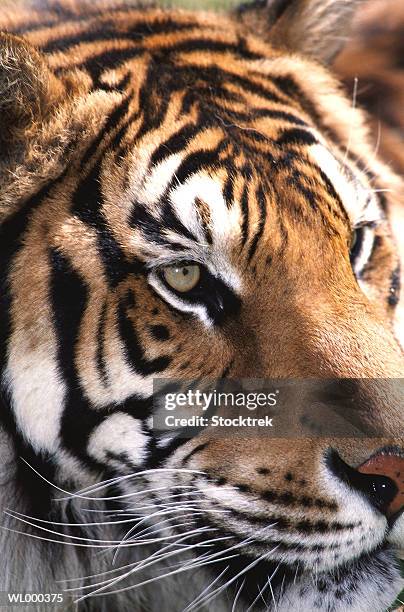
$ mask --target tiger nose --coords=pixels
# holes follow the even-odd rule
[[[390,519],[397,515],[404,506],[404,457],[397,454],[389,454],[381,451],[371,457],[357,468],[353,468],[343,461],[336,451],[332,449],[327,458],[327,463],[333,473],[353,489],[363,494],[374,507]]]

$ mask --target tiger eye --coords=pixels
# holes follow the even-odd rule
[[[164,278],[167,284],[175,290],[182,293],[188,292],[195,288],[200,279],[200,267],[196,264],[191,264],[189,265],[175,265],[164,268],[163,273]]]

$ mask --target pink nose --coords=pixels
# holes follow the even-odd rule
[[[391,451],[387,450],[373,456],[356,469],[357,471],[364,474],[385,476],[391,479],[397,487],[397,493],[388,506],[385,512],[387,516],[393,516],[399,512],[404,508],[404,454],[394,450]]]

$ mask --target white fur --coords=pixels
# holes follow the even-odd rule
[[[102,462],[106,462],[106,454],[109,450],[115,454],[124,453],[133,464],[142,464],[146,457],[146,447],[148,438],[142,431],[141,422],[135,419],[129,415],[121,412],[115,412],[105,419],[92,433],[88,445],[88,454],[92,457]]]
[[[63,411],[65,389],[65,385],[61,380],[57,370],[57,360],[54,347],[50,343],[37,345],[35,349],[23,334],[12,334],[10,345],[8,367],[6,371],[5,382],[11,392],[13,408],[18,428],[37,453],[44,450],[54,452],[58,446],[60,424]]]

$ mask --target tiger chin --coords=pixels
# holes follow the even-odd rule
[[[230,14],[153,8],[122,2],[47,1],[0,10],[0,428],[2,529],[0,536],[1,591],[64,595],[62,609],[94,612],[218,611],[385,612],[403,587],[397,557],[404,544],[403,500],[404,418],[400,394],[388,393],[389,382],[402,378],[404,365],[398,322],[400,271],[395,216],[402,205],[402,181],[379,157],[364,114],[344,92],[328,67],[339,51],[360,0],[271,0],[244,5]],[[313,436],[284,438],[214,436],[208,427],[189,439],[153,429],[153,379],[325,379],[354,381],[353,402],[342,405],[348,420],[372,433],[367,437]],[[61,609],[42,597],[25,610]]]

